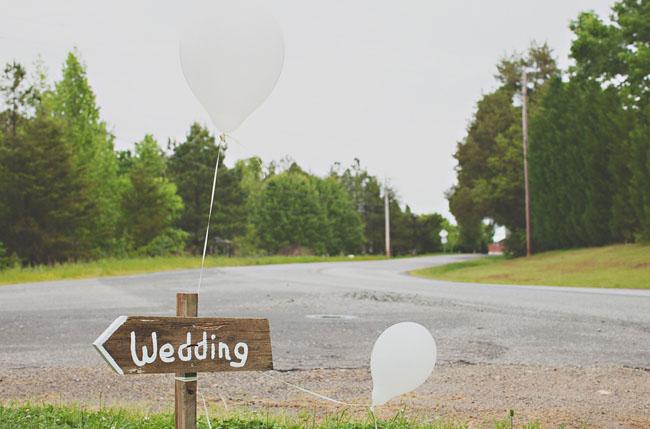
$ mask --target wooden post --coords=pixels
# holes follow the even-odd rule
[[[176,373],[175,386],[175,425],[176,429],[195,429],[196,425],[197,399],[197,373]],[[179,317],[198,317],[198,293],[177,293],[176,314]]]
[[[93,343],[94,347],[116,373],[123,375],[166,373],[175,373],[175,428],[180,429],[196,429],[197,417],[197,372],[246,371],[264,371],[273,369],[272,351],[269,320],[260,318],[234,318],[198,317],[198,293],[177,293],[176,317],[146,316],[118,316]]]

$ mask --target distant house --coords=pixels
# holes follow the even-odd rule
[[[498,242],[489,244],[488,247],[488,255],[494,255],[492,256],[502,255],[504,254],[505,248],[504,240]]]

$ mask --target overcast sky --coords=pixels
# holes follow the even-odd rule
[[[531,40],[550,43],[562,66],[566,66],[571,37],[568,25],[579,11],[591,9],[605,16],[614,0],[467,0],[463,1],[367,0],[337,1],[269,0],[270,7],[283,28],[286,46],[284,71],[272,95],[233,135],[242,143],[229,146],[229,161],[257,154],[267,161],[289,155],[304,168],[323,175],[336,160],[347,166],[357,156],[372,174],[389,178],[403,200],[418,213],[436,211],[448,216],[448,205],[444,193],[455,180],[453,153],[481,94],[494,88],[494,66],[500,56],[526,48]],[[0,60],[3,64],[13,59],[31,64],[40,54],[52,78],[57,79],[67,51],[76,45],[81,53],[104,118],[117,136],[117,148],[129,148],[146,133],[152,133],[164,146],[168,138],[182,139],[193,121],[210,124],[208,116],[185,84],[178,59],[178,35],[185,18],[201,11],[196,2],[160,0],[101,1],[79,0],[0,0]]]

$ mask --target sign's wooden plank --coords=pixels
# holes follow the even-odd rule
[[[267,319],[243,318],[160,317],[141,316],[119,316],[93,344],[111,366],[120,374],[175,373],[263,370],[273,369],[269,323]]]

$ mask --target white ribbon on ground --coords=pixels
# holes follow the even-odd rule
[[[265,372],[261,372],[260,374],[266,377],[285,384],[291,387],[324,400],[340,405],[352,407],[357,407],[370,408],[369,404],[358,404],[348,403],[332,398],[310,390],[294,384],[288,382],[275,377]]]

